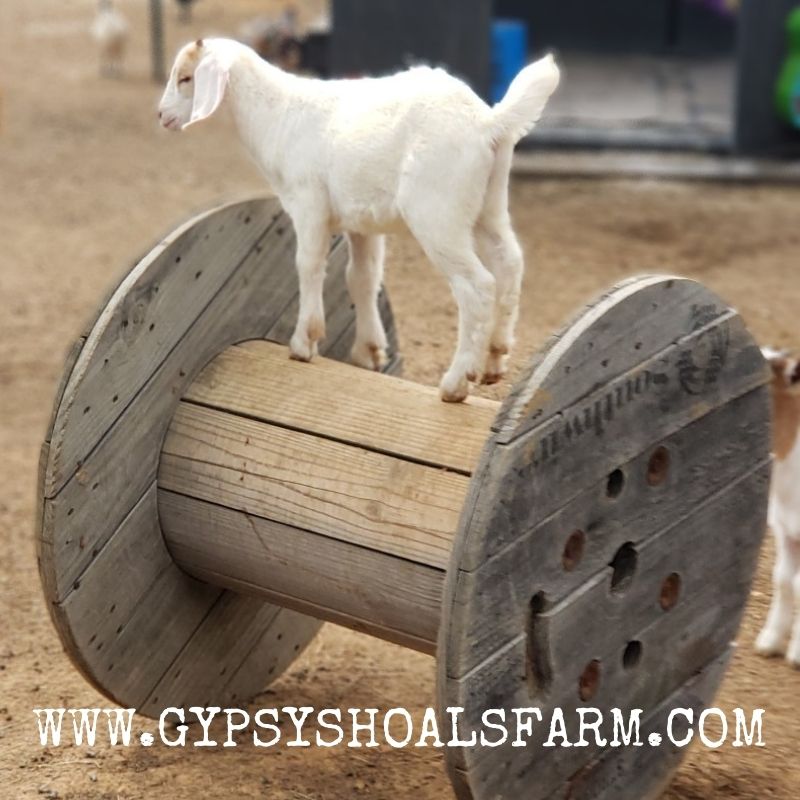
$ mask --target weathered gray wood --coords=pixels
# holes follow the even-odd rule
[[[208,360],[229,345],[259,335],[292,308],[297,290],[293,232],[274,200],[257,200],[231,206],[182,227],[144,258],[112,296],[64,373],[66,391],[55,414],[59,456],[45,443],[39,492],[44,499],[37,548],[46,601],[68,654],[95,687],[122,705],[138,706],[147,700],[149,713],[158,713],[152,697],[155,686],[162,687],[160,701],[168,695],[198,697],[206,685],[196,671],[169,672],[184,659],[197,660],[193,652],[205,642],[230,654],[225,674],[212,681],[218,699],[251,696],[284,669],[313,636],[321,623],[287,610],[278,610],[250,597],[230,602],[226,593],[195,581],[177,568],[166,552],[157,519],[154,488],[161,442],[181,393]],[[111,403],[121,411],[90,407],[91,423],[73,413],[97,376],[113,366],[115,380],[128,394]],[[64,452],[87,445],[79,470],[68,476],[63,472]],[[332,338],[337,341],[353,322],[343,313],[331,327]],[[249,228],[246,234],[220,229],[216,222]],[[202,275],[187,269],[186,245],[194,265],[201,265]],[[209,237],[201,247],[197,231],[206,229]],[[225,635],[251,643],[244,650]],[[167,285],[175,304],[164,302]],[[261,220],[262,233],[250,238]]]
[[[465,476],[376,453],[331,440],[182,402],[176,411],[163,446],[158,476],[159,486],[166,489],[413,561],[444,570],[468,483]]]
[[[707,326],[681,337],[673,328],[674,318],[665,316],[660,325],[665,346],[661,351],[607,384],[598,383],[595,374],[585,370],[587,386],[581,398],[507,444],[498,439],[488,445],[474,476],[475,493],[468,499],[464,518],[475,531],[493,530],[491,537],[465,535],[462,569],[473,570],[520,535],[519,519],[527,519],[531,508],[540,519],[553,513],[592,482],[714,409],[764,384],[766,376],[764,359],[737,314],[729,310]],[[699,385],[685,386],[693,373],[692,359],[697,359]],[[517,482],[498,479],[510,473],[518,476]]]
[[[608,566],[622,541],[643,542],[668,521],[678,520],[706,496],[728,486],[750,462],[769,434],[769,419],[762,413],[766,400],[766,389],[759,388],[712,412],[660,442],[667,447],[672,461],[666,484],[650,488],[645,478],[652,447],[621,466],[628,486],[612,504],[606,496],[607,479],[605,475],[550,516],[538,518],[535,503],[515,517],[515,522],[525,533],[474,571],[461,571],[458,603],[466,604],[460,611],[466,619],[464,635],[448,652],[448,674],[459,678],[515,637],[529,612],[532,594],[542,592],[549,607],[563,600],[568,593]],[[566,539],[575,529],[585,532],[586,544],[580,562],[569,572],[562,569],[561,560]],[[552,565],[538,570],[535,588],[512,580],[517,564]],[[703,480],[687,480],[686,476],[703,476]]]
[[[677,748],[666,740],[657,749],[647,744],[650,733],[658,733],[663,737],[669,713],[675,708],[691,708],[696,716],[711,701],[721,682],[730,660],[732,648],[706,666],[649,714],[642,716],[641,739],[645,744],[641,747],[624,747],[605,750],[600,758],[571,774],[568,780],[567,798],[579,800],[654,800],[661,795],[683,756],[683,750]],[[472,777],[457,769],[454,775],[454,786],[458,798],[469,798],[473,796],[470,788]],[[530,779],[527,773],[516,777],[512,771],[512,784],[506,790],[508,796],[527,796]],[[565,797],[562,785],[549,796],[554,799]],[[678,739],[682,734],[676,724],[675,728]]]
[[[678,277],[650,276],[629,279],[600,297],[573,317],[531,361],[530,365],[510,392],[494,425],[501,441],[507,442],[536,425],[540,425],[582,396],[590,384],[604,385],[659,353],[670,341],[664,338],[664,327],[654,323],[655,318],[667,320],[672,329],[686,335],[707,325],[727,310],[724,304],[709,295],[699,283]],[[613,309],[613,326],[607,315]],[[586,369],[591,370],[591,381],[587,380]]]
[[[114,425],[60,492],[45,503],[42,548],[53,553],[49,560],[58,567],[49,576],[54,597],[61,598],[91,561],[91,554],[108,540],[122,519],[155,477],[160,447],[175,405],[194,374],[225,346],[249,337],[247,332],[258,328],[281,299],[280,289],[287,281],[282,279],[293,244],[284,238],[262,254],[255,250],[232,274],[224,289],[164,361],[157,367]],[[79,531],[84,540],[84,548],[78,547],[79,537],[69,535],[69,531]],[[85,351],[81,357],[92,358],[92,353]]]
[[[445,572],[372,549],[348,545],[321,535],[161,489],[159,493],[159,515],[173,557],[184,570],[219,586],[258,594],[270,601],[394,641],[411,637],[422,642],[416,647],[432,654],[435,650]]]
[[[468,475],[474,470],[499,404],[493,401],[476,398],[465,404],[449,405],[442,403],[436,389],[320,358],[310,365],[287,360],[284,346],[260,340],[243,343],[222,353],[205,368],[184,394],[184,401],[348,443],[369,450]]]
[[[206,306],[219,292],[237,265],[251,253],[278,216],[278,207],[256,200],[230,205],[185,224],[141,261],[123,281],[94,326],[83,347],[83,356],[71,372],[54,425],[51,443],[48,496],[53,496],[74,471],[78,470],[88,455],[139,392],[144,382],[181,339]],[[223,260],[227,269],[214,269],[213,265]]]
[[[465,706],[468,725],[476,726],[484,709],[541,706],[545,715],[554,707],[656,707],[726,650],[738,627],[764,530],[769,471],[769,403],[763,358],[737,314],[707,290],[689,282],[665,277],[628,280],[591,306],[550,342],[503,406],[473,478],[448,569],[439,644],[439,706]],[[574,773],[603,757],[596,749],[511,748],[509,744],[496,748],[450,748],[444,754],[460,798],[565,796]],[[617,796],[637,800],[660,787],[677,762],[665,753],[651,756],[649,773]],[[627,541],[638,551],[637,573],[623,591],[611,592],[612,558]],[[659,601],[662,581],[675,570],[683,583],[677,606],[665,612]],[[647,481],[649,458],[662,445],[669,452],[669,468],[664,480]],[[582,697],[578,684],[596,659],[600,677],[595,693]],[[623,666],[623,652],[632,640],[642,647],[637,666]],[[565,562],[564,547],[578,529],[583,552]]]

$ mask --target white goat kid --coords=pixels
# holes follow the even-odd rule
[[[766,622],[756,641],[756,651],[768,656],[785,654],[788,662],[800,669],[800,434],[800,361],[785,354],[765,349],[764,354],[772,367],[773,445],[775,460],[770,491],[769,522],[776,539],[776,559],[773,574],[773,598]]]
[[[431,261],[447,276],[459,309],[458,350],[440,385],[443,400],[460,401],[467,397],[470,379],[493,383],[502,377],[513,340],[523,267],[522,254],[508,214],[508,181],[514,144],[537,122],[560,76],[550,55],[522,70],[504,99],[491,109],[461,81],[439,69],[415,68],[386,78],[325,81],[288,74],[259,58],[250,48],[232,40],[212,39],[189,44],[180,50],[158,109],[163,127],[176,131],[210,116],[226,98],[243,141],[292,220],[296,231],[300,302],[298,323],[290,343],[291,356],[310,361],[325,330],[322,288],[330,234],[343,230],[351,245],[347,281],[356,312],[356,337],[351,359],[360,366],[377,369],[384,363],[386,339],[376,303],[383,276],[384,235],[405,223]]]

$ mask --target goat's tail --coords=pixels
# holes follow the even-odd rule
[[[513,80],[505,96],[492,109],[494,128],[493,133],[496,141],[510,140],[516,143],[533,128],[539,119],[549,98],[559,83],[560,72],[552,55],[547,56],[525,67]]]

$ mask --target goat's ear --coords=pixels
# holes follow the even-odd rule
[[[185,124],[183,128],[205,119],[215,112],[224,98],[229,76],[229,68],[217,57],[213,53],[209,53],[199,63],[194,74],[194,88],[192,112],[189,122]]]

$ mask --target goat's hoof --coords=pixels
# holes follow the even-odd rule
[[[767,657],[774,657],[783,655],[785,649],[783,638],[779,636],[772,630],[763,629],[756,640],[755,649],[758,654]],[[800,653],[798,653],[798,662],[800,662]]]
[[[356,343],[351,350],[351,359],[352,363],[359,367],[376,371],[380,371],[387,364],[387,358],[384,348],[374,343]]]
[[[501,381],[504,377],[507,371],[508,353],[510,349],[506,346],[502,346],[492,345],[489,350],[481,379],[481,383],[485,385],[492,385]]]
[[[316,341],[310,338],[294,335],[289,344],[289,348],[290,358],[297,361],[310,362],[317,354],[318,350]]]
[[[498,383],[502,381],[506,372],[484,372],[481,378],[481,383],[484,385],[493,385]]]
[[[440,385],[440,397],[445,402],[454,403],[463,402],[467,397],[469,393],[469,381],[466,375],[461,378],[453,379],[445,375]]]
[[[440,390],[440,397],[443,402],[452,403],[460,403],[465,401],[468,395],[468,391],[450,391]]]
[[[317,353],[317,348],[315,344],[306,347],[298,347],[294,345],[290,345],[289,352],[289,356],[291,360],[303,362],[311,362]]]

